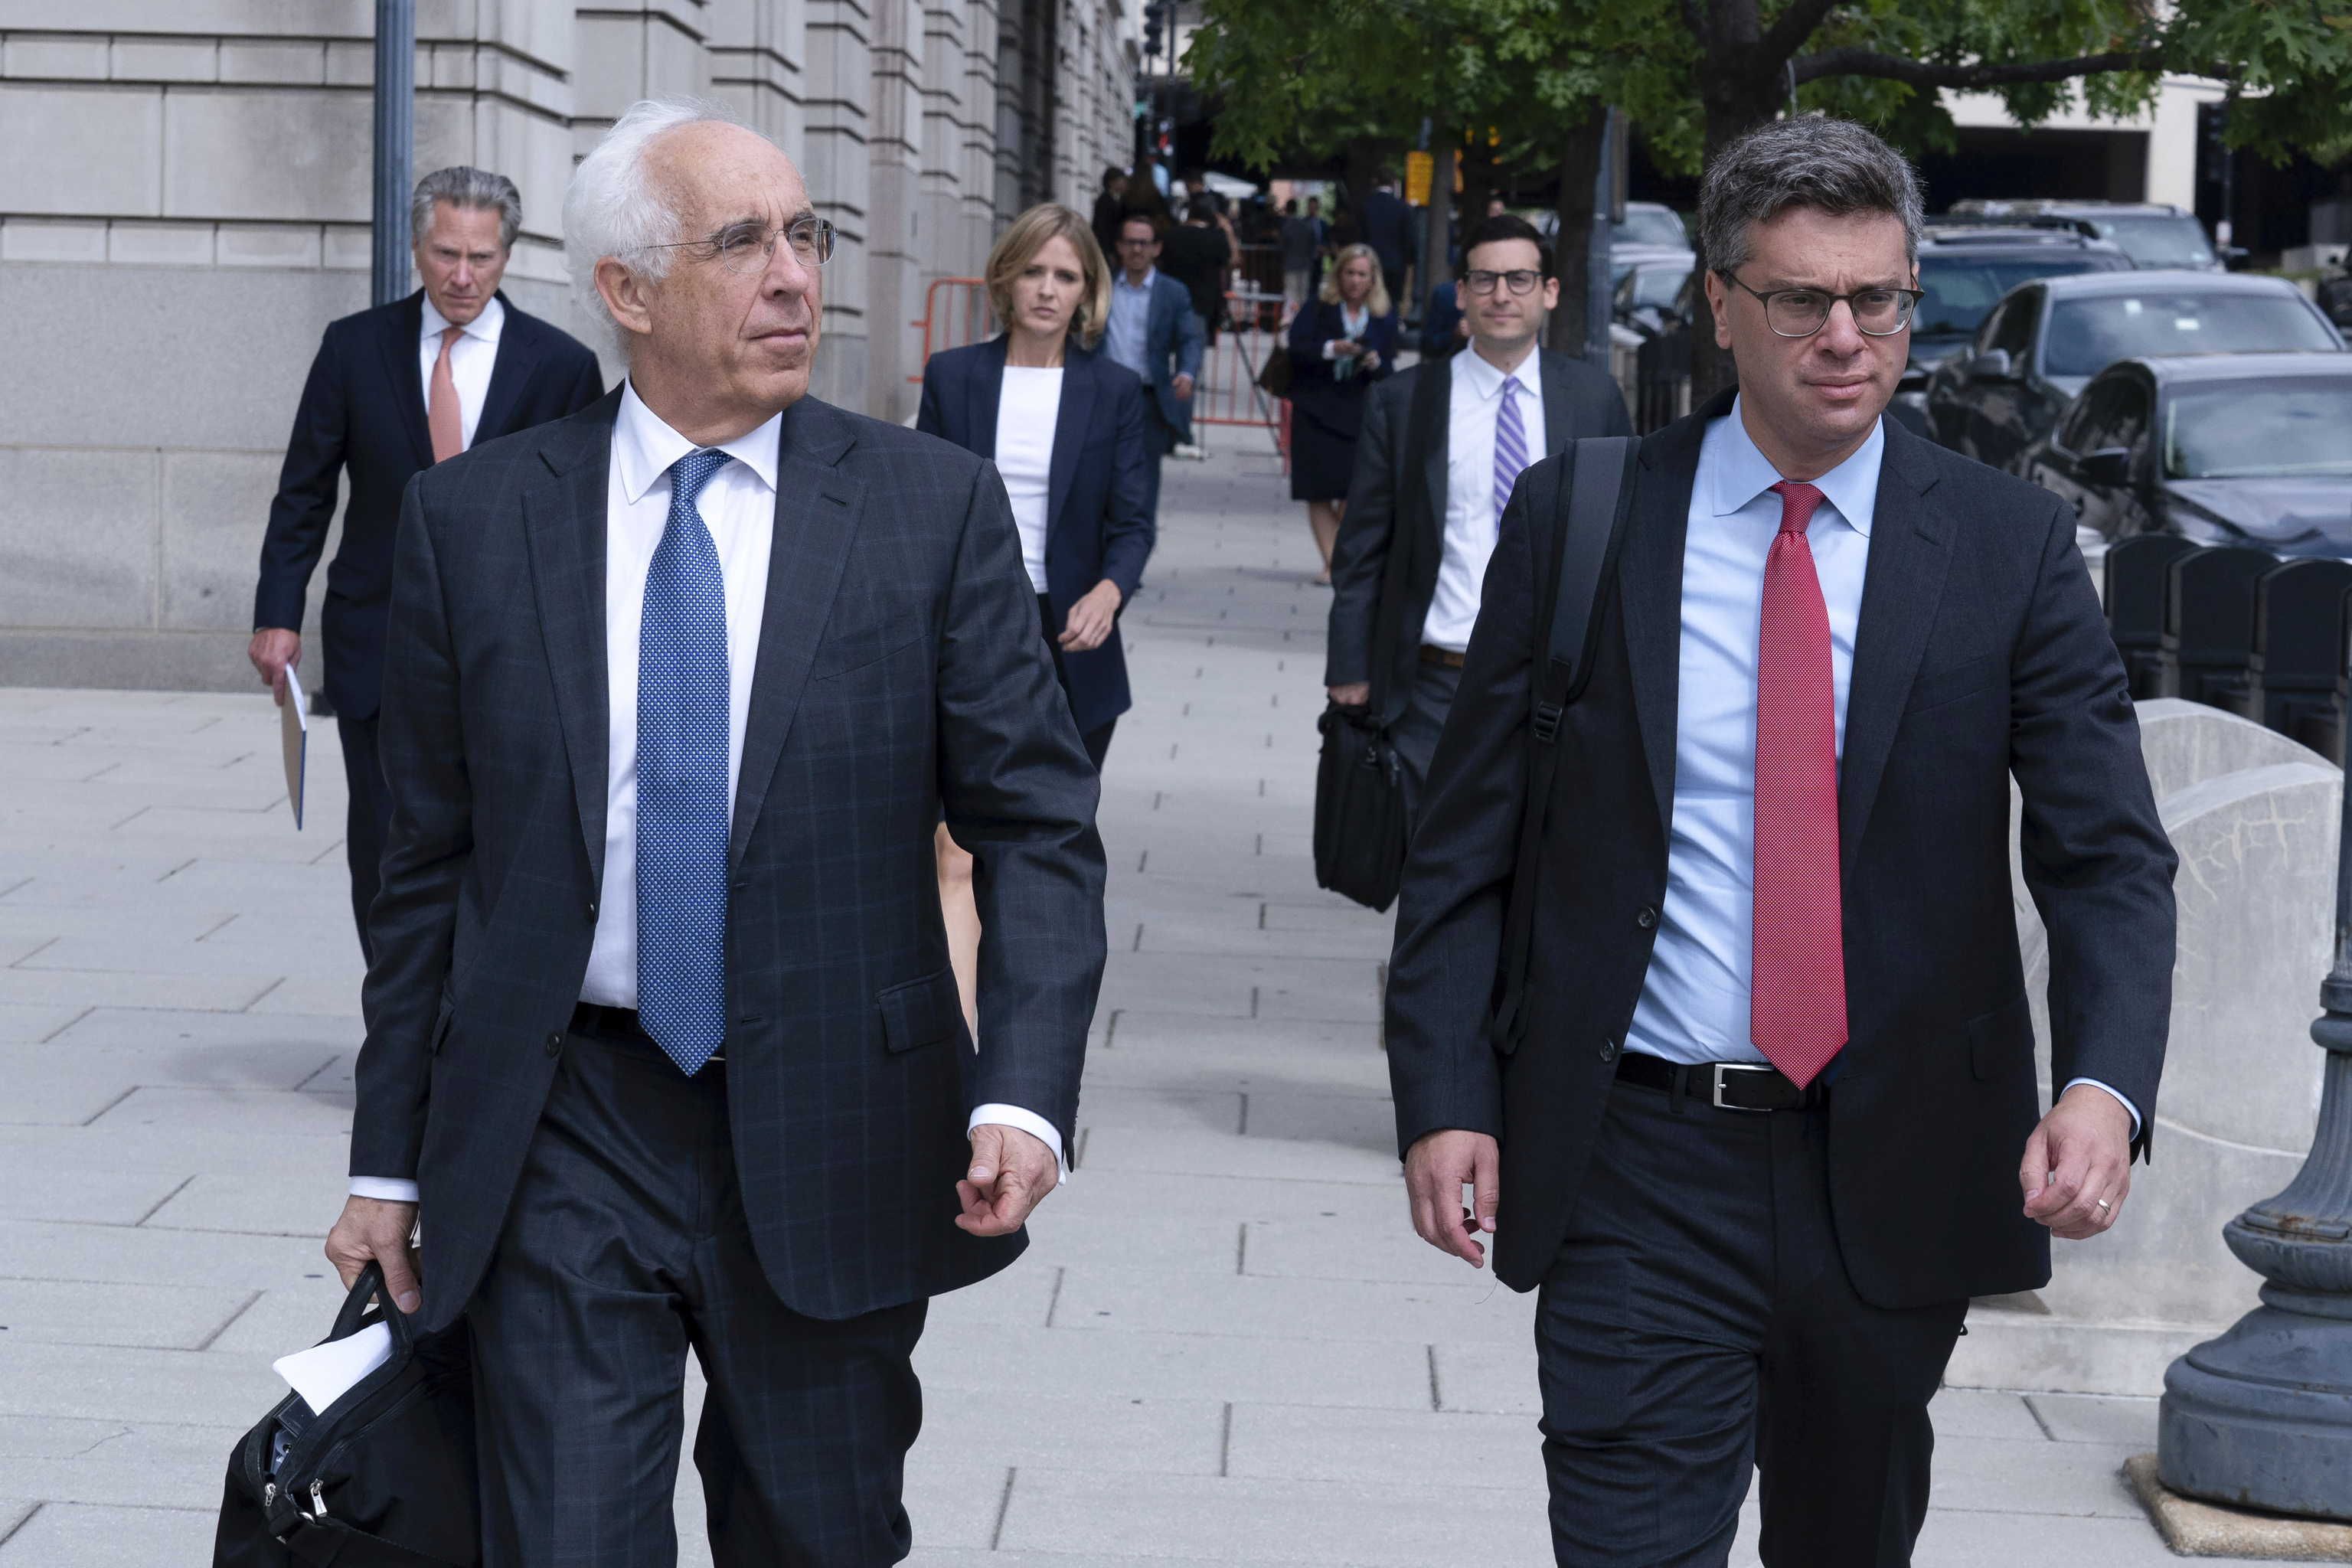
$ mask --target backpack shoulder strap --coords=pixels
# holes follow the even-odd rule
[[[1503,931],[1498,1000],[1489,1026],[1490,1042],[1504,1056],[1515,1052],[1522,1035],[1536,892],[1536,866],[1559,759],[1559,731],[1566,710],[1585,689],[1597,647],[1603,592],[1621,545],[1640,443],[1630,437],[1580,438],[1569,448],[1567,470],[1557,489],[1551,531],[1552,579],[1548,586],[1540,650],[1532,671],[1528,786]]]

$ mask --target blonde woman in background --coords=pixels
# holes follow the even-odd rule
[[[1043,204],[1020,215],[993,246],[983,270],[992,310],[1006,329],[993,340],[933,355],[925,369],[918,427],[992,460],[1004,483],[1021,539],[1023,561],[1039,602],[1041,629],[1086,752],[1099,770],[1118,716],[1131,702],[1116,617],[1137,587],[1156,536],[1147,505],[1144,388],[1139,377],[1096,349],[1110,316],[1111,276],[1086,216],[1056,204]],[[942,900],[964,1011],[976,1030],[975,982],[979,930],[971,891],[971,857],[940,828],[938,844]]]
[[[1318,584],[1328,584],[1332,552],[1344,512],[1368,388],[1393,372],[1398,325],[1375,253],[1369,245],[1352,244],[1339,251],[1327,270],[1318,300],[1297,311],[1289,330],[1288,349],[1292,375],[1291,487],[1293,499],[1307,502],[1310,524],[1323,565]]]

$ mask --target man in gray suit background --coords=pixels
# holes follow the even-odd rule
[[[347,1207],[327,1247],[347,1283],[373,1258],[397,1306],[434,1331],[464,1320],[473,1342],[486,1567],[669,1563],[685,1357],[691,1345],[710,1384],[696,1447],[717,1563],[870,1567],[907,1554],[902,1461],[921,1421],[911,1356],[930,1296],[984,1279],[1018,1257],[1024,1220],[1064,1169],[1104,950],[1096,781],[1048,662],[1004,489],[986,463],[942,441],[835,409],[805,395],[832,236],[783,154],[758,134],[693,104],[637,104],[575,171],[565,219],[583,303],[610,321],[630,363],[625,384],[583,412],[438,464],[408,487],[397,543],[381,734],[394,818],[373,918]],[[941,819],[979,862],[981,1057],[964,1026],[943,932],[930,844]]]
[[[1459,677],[1504,505],[1521,469],[1580,437],[1632,433],[1622,394],[1605,371],[1536,344],[1545,316],[1559,300],[1551,256],[1531,224],[1505,214],[1486,220],[1467,237],[1461,289],[1471,331],[1470,353],[1423,363],[1375,387],[1368,401],[1345,517],[1334,549],[1326,678],[1331,700],[1352,708],[1371,700],[1376,663],[1387,655],[1381,718],[1403,765],[1409,812],[1415,809]],[[1399,540],[1406,553],[1400,578],[1383,579]]]

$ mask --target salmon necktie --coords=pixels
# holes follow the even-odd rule
[[[1774,1066],[1801,1088],[1810,1083],[1843,1048],[1848,1035],[1842,938],[1836,748],[1831,642],[1825,606],[1805,531],[1823,494],[1811,484],[1784,482],[1770,487],[1781,497],[1782,516],[1765,566],[1759,627],[1755,759],[1751,1040]]]
[[[428,428],[435,464],[445,461],[463,450],[462,417],[451,365],[451,353],[454,343],[463,333],[463,327],[451,326],[443,331],[440,351],[433,367],[428,395]]]

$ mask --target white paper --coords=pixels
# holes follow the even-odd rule
[[[322,1413],[366,1375],[389,1362],[392,1346],[388,1325],[379,1322],[341,1340],[331,1341],[274,1361],[273,1369],[304,1401],[314,1413]]]
[[[308,726],[307,721],[308,702],[295,668],[289,665],[285,671],[285,696],[280,707],[281,746],[290,807],[297,831],[301,828],[305,805]]]

